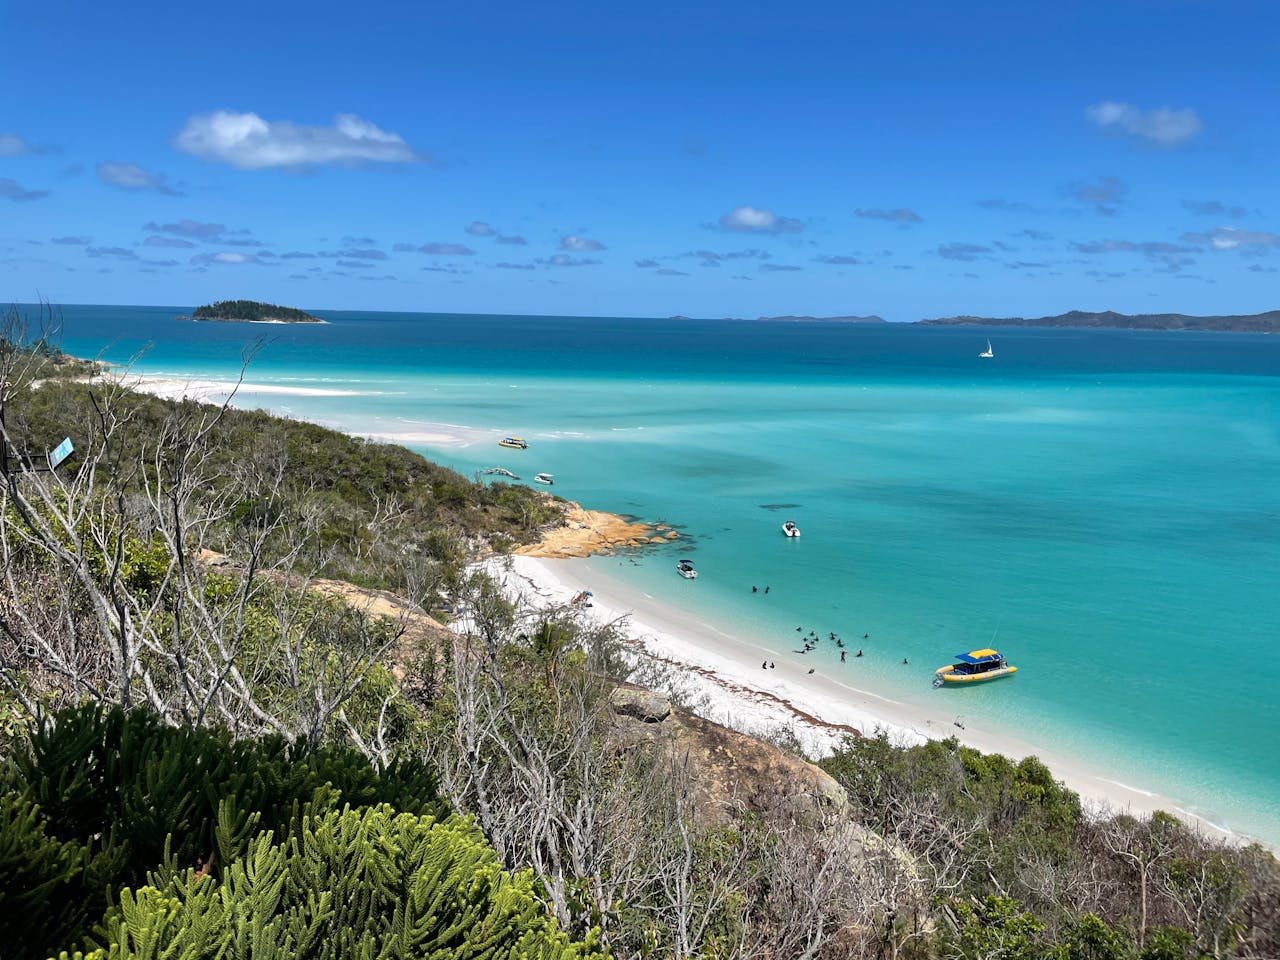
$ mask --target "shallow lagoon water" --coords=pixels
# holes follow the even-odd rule
[[[185,308],[65,307],[64,348],[121,362],[149,343],[135,368],[147,374],[226,378],[238,372],[242,348],[261,331],[267,335],[246,376],[277,391],[243,400],[359,433],[432,439],[408,445],[467,474],[501,465],[529,480],[539,470],[556,473],[555,492],[594,507],[675,523],[686,537],[636,557],[593,558],[586,566],[763,642],[780,657],[794,657],[796,626],[839,635],[867,655],[842,665],[829,641],[808,657],[825,672],[845,672],[899,700],[949,697],[956,715],[1006,727],[1031,744],[1078,755],[1112,780],[1159,793],[1227,828],[1280,843],[1280,708],[1270,683],[1280,610],[1274,583],[1280,560],[1280,339],[1256,335],[787,324],[753,322],[331,313],[328,326],[259,328],[173,321]],[[956,652],[995,643],[1021,668],[1016,678],[973,689],[932,691],[930,673]],[[703,574],[695,584],[676,578],[671,567],[680,556],[693,557]],[[526,436],[530,450],[505,450],[495,442],[505,432]],[[803,538],[788,541],[778,529],[786,518],[802,526]],[[978,359],[990,333],[996,356]]]

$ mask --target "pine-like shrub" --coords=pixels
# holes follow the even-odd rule
[[[341,746],[310,747],[273,737],[236,741],[225,730],[171,728],[150,712],[85,707],[62,712],[15,750],[0,781],[6,803],[0,822],[0,854],[19,861],[26,854],[24,888],[63,891],[47,898],[28,896],[21,920],[31,948],[23,951],[0,939],[3,956],[45,958],[52,947],[81,939],[123,887],[141,887],[152,874],[166,877],[197,868],[215,879],[242,855],[254,837],[264,830],[283,838],[306,817],[349,806],[357,810],[384,803],[412,815],[447,816],[449,808],[438,798],[431,770],[419,761],[398,761],[379,773],[356,750]],[[11,895],[16,885],[7,869],[0,883]],[[76,899],[80,907],[68,909],[65,899]]]
[[[122,893],[119,906],[87,943],[84,960],[141,960],[162,957],[178,960],[279,958],[421,960],[575,960],[603,956],[591,937],[586,943],[571,943],[537,897],[533,873],[507,874],[481,832],[470,822],[399,813],[383,805],[362,810],[346,809],[303,818],[296,833],[281,841],[264,832],[250,841],[243,857],[226,867],[220,880],[189,869],[160,885]]]

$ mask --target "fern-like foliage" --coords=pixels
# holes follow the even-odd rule
[[[448,807],[439,800],[430,768],[417,761],[398,761],[379,773],[355,750],[339,746],[308,747],[271,737],[236,742],[225,730],[169,728],[153,714],[86,707],[60,713],[14,754],[0,777],[0,869],[0,909],[23,890],[49,891],[48,896],[29,894],[19,900],[21,912],[3,909],[24,931],[21,947],[3,937],[5,920],[0,918],[0,956],[44,960],[53,948],[81,940],[113,901],[113,892],[198,871],[216,880],[248,851],[254,838],[266,830],[283,839],[306,818],[345,806],[361,810],[384,802],[413,815],[448,816]]]
[[[527,960],[592,960],[603,956],[593,939],[571,943],[536,896],[537,885],[532,873],[507,874],[479,830],[469,821],[396,813],[389,805],[356,810],[350,807],[304,818],[299,832],[278,842],[270,832],[254,837],[242,857],[227,867],[220,882],[190,869],[161,888],[149,887],[122,894],[120,904],[93,939],[85,958],[201,960],[214,957],[236,960],[270,957],[307,958],[311,960]]]

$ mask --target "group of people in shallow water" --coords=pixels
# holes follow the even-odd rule
[[[808,653],[815,649],[822,639],[815,630],[809,630],[802,641],[802,648],[792,652],[803,655]],[[845,648],[844,640],[834,632],[829,632],[827,638],[835,643],[840,652],[840,662],[847,662],[848,652]],[[775,669],[777,665],[772,661],[763,661],[761,669]],[[855,659],[864,657],[864,652],[860,647],[855,655]],[[760,592],[757,585],[752,585],[752,593]],[[870,635],[869,632],[863,634],[863,640],[870,640]],[[803,626],[796,626],[796,632],[804,632]],[[763,592],[767,595],[771,590],[767,584]],[[810,668],[807,673],[814,674],[817,668]],[[907,663],[906,657],[902,663]]]
[[[822,639],[815,630],[809,630],[802,640],[802,648],[792,652],[803,655],[815,649]],[[834,632],[829,632],[827,638],[835,643],[836,647],[840,650],[840,662],[847,662],[848,652],[845,648],[844,640]],[[774,661],[763,661],[761,669],[776,669]],[[855,659],[863,657],[865,652],[860,647],[855,655]],[[752,593],[760,592],[757,585],[752,585]],[[909,665],[909,659],[905,657],[901,660],[904,665]],[[796,632],[804,632],[803,626],[796,626]],[[864,640],[870,640],[870,635],[867,631],[863,636]],[[763,592],[768,595],[770,587],[766,585]],[[810,668],[807,673],[814,674],[817,668]]]

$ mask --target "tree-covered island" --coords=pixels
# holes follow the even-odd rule
[[[1257,332],[1270,333],[1280,331],[1280,309],[1252,315],[1226,315],[1196,316],[1180,314],[1143,314],[1127,315],[1112,311],[1092,312],[1075,310],[1059,315],[1031,319],[1020,317],[995,318],[964,315],[916,321],[925,325],[1019,326],[1199,331],[1222,332]]]
[[[191,315],[177,318],[199,321],[277,323],[328,323],[325,320],[295,308],[287,307],[251,300],[224,300],[201,306],[194,310]]]

